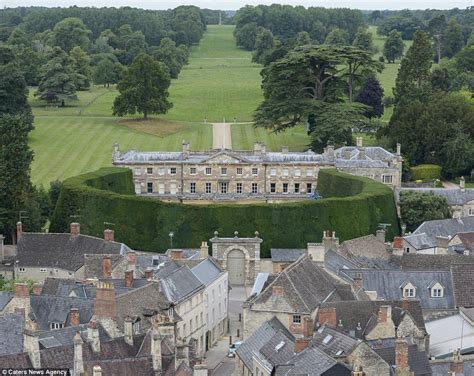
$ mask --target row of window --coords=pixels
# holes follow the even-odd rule
[[[415,298],[416,296],[416,290],[415,288],[410,286],[403,289],[403,297],[408,298]],[[437,288],[431,288],[431,297],[436,298],[442,298],[444,295],[443,288],[439,287],[435,287]]]
[[[226,167],[220,167],[220,174],[224,176],[228,175],[229,169]],[[177,167],[169,167],[168,171],[170,175],[177,175]],[[312,168],[308,168],[306,171],[306,176],[310,177],[314,176],[314,172]],[[165,175],[167,169],[161,166],[158,170],[158,175]],[[190,167],[189,170],[190,175],[197,175],[197,167]],[[297,177],[301,175],[301,169],[297,168],[293,170],[293,176]],[[145,172],[149,175],[152,175],[154,171],[154,167],[147,167]],[[212,167],[206,167],[204,171],[206,175],[212,175]],[[236,175],[243,175],[243,167],[236,167]],[[270,176],[277,176],[277,168],[270,168]],[[289,176],[289,168],[282,168],[282,176]],[[258,168],[253,167],[251,170],[252,175],[257,176],[259,171]],[[136,167],[135,171],[135,175],[141,175],[141,169]]]
[[[218,193],[223,194],[230,193],[229,188],[229,182],[218,182]],[[204,188],[204,193],[209,194],[213,194],[212,183],[210,182],[206,182]],[[235,193],[239,194],[243,194],[243,183],[237,181],[236,186]],[[281,188],[281,193],[290,193],[289,189],[290,187],[289,183],[282,183]],[[196,182],[190,182],[189,192],[192,194],[197,194]],[[292,189],[293,187],[293,193],[302,193],[301,188],[302,188],[300,183],[294,183]],[[158,194],[165,194],[165,183],[158,183]],[[258,194],[258,183],[251,183],[251,194]],[[277,189],[277,183],[270,183],[270,193],[279,193]],[[177,188],[176,183],[170,183],[170,194],[176,194]],[[154,188],[152,182],[147,182],[147,193],[154,193]],[[312,192],[312,183],[306,183],[306,192]]]

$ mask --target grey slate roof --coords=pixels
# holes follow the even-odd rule
[[[289,339],[294,341],[294,337],[275,316],[271,320],[267,321],[258,328],[250,337],[245,340],[241,346],[237,349],[236,354],[240,358],[247,368],[252,369],[252,357],[254,353],[258,353],[263,346],[275,336],[279,332]]]
[[[273,286],[277,286],[282,287],[284,291],[283,298],[292,308],[292,312],[306,313],[310,314],[322,301],[333,301],[344,300],[350,298],[344,293],[344,298],[340,296],[343,292],[337,289],[338,285],[332,277],[325,271],[314,263],[308,256],[304,256],[297,261],[286,268],[268,285],[264,289],[260,294],[247,300],[249,304],[263,304],[267,302],[271,303]]]
[[[449,371],[451,370],[451,365],[452,359],[446,359],[444,360],[437,360],[431,363],[432,376],[444,376],[449,375]],[[474,376],[474,359],[464,359],[464,368],[462,373],[456,373],[456,376]]]
[[[170,250],[172,249],[167,249],[165,253],[166,256],[170,257],[172,251],[181,251],[182,253],[182,259],[189,260],[195,259],[199,259],[200,257],[200,250],[199,248],[195,249],[188,248],[185,248],[181,249],[176,249]]]
[[[266,361],[270,362],[273,366],[282,365],[286,363],[290,359],[294,356],[294,337],[288,337],[286,332],[282,331],[277,331],[274,336],[267,341],[260,349],[259,351]]]
[[[280,369],[277,367],[275,374],[277,376],[289,375],[287,376],[305,375],[318,376],[329,370],[338,363],[318,348],[310,346],[297,354],[286,363],[291,367],[289,369],[285,365]]]
[[[392,263],[398,265],[401,269],[412,270],[450,270],[452,264],[474,264],[474,257],[460,254],[438,254],[434,255],[430,254],[417,254],[409,253],[402,256],[392,256]]]
[[[106,241],[102,239],[85,235],[71,236],[70,234],[38,233],[23,233],[18,243],[18,248],[17,259],[19,262],[18,266],[37,267],[46,267],[61,268],[66,270],[77,271],[84,263],[84,254],[124,254],[131,249],[121,243]]]
[[[31,312],[37,324],[38,330],[49,330],[51,322],[66,324],[70,323],[68,318],[71,308],[76,308],[79,310],[80,322],[82,324],[88,323],[92,317],[93,311],[93,300],[68,297],[62,297],[46,295],[31,295],[30,298]]]
[[[408,363],[411,371],[414,372],[415,376],[423,376],[432,375],[431,369],[428,357],[425,351],[419,351],[419,350],[417,345],[408,345]],[[374,348],[374,351],[384,359],[391,367],[395,367],[395,347],[386,347],[384,348]]]
[[[343,357],[347,357],[359,343],[359,341],[353,337],[347,335],[347,334],[330,327],[323,325],[315,331],[311,343],[330,356],[334,358]]]
[[[8,314],[0,316],[0,356],[19,353],[23,351],[23,336],[24,324],[25,320],[23,315],[17,314]]]
[[[461,241],[465,249],[469,250],[474,251],[474,231],[470,232],[460,233],[458,233],[459,238]]]
[[[307,250],[305,249],[295,249],[275,248],[271,248],[271,258],[272,262],[294,262],[300,257],[305,254],[306,254]]]
[[[163,278],[159,277],[163,293],[164,293],[168,300],[176,304],[181,302],[205,287],[201,281],[192,273],[188,266],[184,265],[175,270]]]
[[[336,164],[336,168],[345,168],[349,167],[354,168],[379,167],[383,167],[386,168],[388,164],[386,161],[396,158],[395,155],[380,147],[364,147],[365,153],[365,158],[359,159],[360,150],[356,147],[350,146],[342,147],[335,150]],[[345,152],[350,152],[350,159],[344,159]]]
[[[379,307],[389,304],[392,308],[391,312],[392,316],[392,320],[397,327],[404,317],[405,311],[403,308],[403,301],[399,300],[378,300],[376,301],[346,301],[322,303],[320,307],[325,308],[334,307],[336,310],[336,320],[338,324],[338,330],[348,333],[354,337],[363,338],[377,323]],[[426,331],[422,308],[419,301],[410,299],[408,311],[416,326],[421,330]]]
[[[167,261],[166,263],[157,270],[155,271],[154,275],[159,279],[165,278],[181,267],[178,264],[173,261]]]
[[[103,260],[105,256],[110,257],[112,265],[112,271],[122,262],[126,261],[126,256],[119,254],[110,254],[106,255],[102,254],[85,254],[84,257],[84,278],[88,279],[93,278],[104,278],[103,271]]]
[[[353,239],[345,241],[341,244],[339,251],[348,259],[361,257],[365,258],[387,260],[390,258],[390,254],[388,251],[389,247],[378,239],[375,235],[369,234],[369,235],[360,237]]]
[[[470,232],[474,231],[474,216],[469,217],[463,217],[459,219],[450,219],[426,221],[422,224],[410,235],[405,236],[404,239],[411,244],[414,248],[419,249],[431,248],[436,246],[436,237],[439,236],[447,237],[447,236],[451,237],[458,233]]]
[[[402,298],[402,285],[407,282],[412,283],[416,288],[416,300],[420,300],[421,305],[423,309],[442,310],[455,309],[455,303],[451,273],[447,271],[396,270],[375,270],[357,269],[355,270],[345,270],[344,273],[352,279],[357,274],[362,275],[362,283],[365,291],[377,291],[378,298],[384,300],[397,300]],[[434,281],[439,282],[444,288],[444,296],[440,298],[433,298],[428,287]]]
[[[44,331],[39,333],[39,338],[40,348],[49,348],[63,346],[73,346],[74,343],[73,340],[77,332],[79,332],[84,342],[88,341],[87,332],[87,328],[85,324],[77,326],[72,326],[59,329]],[[101,342],[109,341],[111,338],[100,323],[99,321],[97,324],[99,332],[99,338]]]
[[[395,197],[398,204],[399,198],[401,192],[405,192],[409,191],[425,193],[432,193],[439,196],[445,197],[449,205],[463,205],[473,200],[474,200],[474,189],[470,188],[464,190],[464,192],[459,189],[430,188],[397,188],[395,191]]]
[[[8,292],[4,292],[0,291],[0,312],[3,311],[3,310],[8,303],[9,303],[13,296],[13,294]]]
[[[222,270],[218,264],[213,259],[209,257],[197,265],[191,268],[191,272],[199,279],[201,283],[207,286],[216,280],[221,274]]]
[[[453,275],[454,292],[456,300],[456,305],[459,307],[468,307],[466,308],[474,307],[474,264],[452,264],[451,267],[452,277]]]

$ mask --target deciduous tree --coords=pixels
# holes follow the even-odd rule
[[[70,17],[62,20],[56,24],[53,30],[54,34],[54,44],[69,53],[76,45],[84,49],[88,47],[90,42],[89,38],[91,31],[84,25],[83,21],[79,18],[74,17]]]
[[[388,37],[384,44],[383,54],[389,63],[394,63],[396,59],[401,58],[403,55],[404,47],[404,43],[401,37],[401,34],[395,30],[392,30],[388,36]]]

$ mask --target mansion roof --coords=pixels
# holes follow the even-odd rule
[[[384,168],[391,167],[389,162],[397,158],[396,154],[391,153],[380,147],[366,147],[362,148],[350,147],[342,147],[335,150],[333,156],[326,152],[322,154],[317,154],[310,150],[302,152],[291,152],[287,151],[279,152],[273,152],[226,150],[192,151],[174,152],[156,151],[158,152],[141,152],[133,150],[120,154],[114,154],[114,164],[119,165],[151,164],[160,163],[189,164],[210,164],[214,163],[243,164],[279,164],[304,163],[336,166],[342,168],[349,167],[356,168],[377,167]]]

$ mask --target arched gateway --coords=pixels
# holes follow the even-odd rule
[[[262,241],[259,237],[257,232],[255,238],[240,238],[236,232],[234,238],[222,238],[217,235],[210,240],[212,244],[212,255],[229,274],[229,282],[231,286],[241,286],[245,285],[252,286],[256,276],[260,270],[260,245]]]

